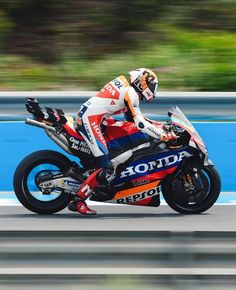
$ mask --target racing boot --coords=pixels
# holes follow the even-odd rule
[[[97,212],[93,210],[88,207],[85,201],[86,199],[90,197],[94,189],[95,188],[100,184],[104,184],[108,185],[113,178],[114,176],[113,177],[114,170],[112,166],[111,161],[107,160],[107,156],[104,156],[104,158],[100,158],[103,162],[106,161],[104,167],[106,166],[108,168],[100,168],[94,171],[86,180],[80,187],[76,194],[77,194],[77,197],[69,204],[68,209],[86,215],[93,215]]]
[[[85,201],[82,200],[78,202],[77,205],[77,212],[84,215],[96,215],[97,213],[96,211],[89,208]]]
[[[77,197],[75,197],[75,199],[69,203],[68,208],[69,210],[74,212],[78,212],[85,215],[96,215],[96,211],[89,208],[86,203],[85,201],[81,200]]]
[[[97,175],[99,174],[102,169],[100,168],[93,172],[80,187],[76,194],[78,194],[77,195],[74,200],[69,203],[68,208],[68,209],[72,211],[76,211],[84,215],[95,215],[96,213],[96,211],[89,208],[85,201],[92,193],[94,188],[98,185],[97,179]]]

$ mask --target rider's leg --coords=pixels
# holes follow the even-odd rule
[[[92,173],[85,181],[80,187],[76,194],[76,197],[74,201],[69,205],[69,209],[76,211],[77,211],[82,214],[88,215],[92,215],[96,214],[96,211],[89,208],[85,201],[88,197],[89,198],[93,191],[93,190],[97,185],[97,176],[101,170],[102,169],[98,169]]]
[[[108,160],[106,168],[100,168],[93,172],[80,187],[77,193],[77,205],[76,209],[79,213],[83,214],[92,215],[97,213],[94,210],[90,209],[85,202],[86,199],[90,197],[96,187],[100,184],[108,183],[114,171],[112,165],[110,166],[111,162],[109,161],[107,156],[103,156],[104,160]]]
[[[85,181],[80,187],[76,194],[77,195],[75,199],[69,205],[69,209],[73,211],[77,211],[82,214],[91,215],[97,214],[95,210],[90,209],[86,203],[86,199],[90,197],[96,187],[101,184],[109,183],[109,182],[112,178],[114,171],[114,169],[110,160],[109,160],[107,155],[106,155],[99,157],[100,168],[94,171]]]
[[[77,193],[77,198],[69,204],[69,210],[77,211],[82,214],[91,215],[96,214],[96,211],[90,209],[87,205],[85,201],[92,193],[95,187],[102,182],[106,182],[110,178],[114,171],[112,164],[108,156],[108,150],[100,128],[99,124],[94,124],[94,120],[91,126],[89,118],[82,118],[82,122],[78,129],[83,136],[85,140],[89,146],[93,154],[97,158],[98,168],[100,169],[95,170],[86,180],[80,187]],[[94,136],[94,131],[91,127],[96,128],[96,136]]]

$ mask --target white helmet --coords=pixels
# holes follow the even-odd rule
[[[141,95],[141,99],[145,98],[148,102],[152,101],[157,95],[158,83],[158,79],[155,73],[152,71],[148,69],[144,68],[140,68],[129,72],[131,80],[131,84],[134,88]]]

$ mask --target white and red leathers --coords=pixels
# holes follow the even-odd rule
[[[110,116],[124,112],[129,111],[135,123],[140,130],[155,138],[160,139],[160,135],[162,131],[154,126],[144,118],[139,108],[139,96],[135,90],[128,82],[124,76],[119,76],[104,86],[98,94],[91,98],[85,103],[82,106],[79,112],[77,120],[78,125],[78,129],[86,141],[94,156],[97,157],[108,154],[107,146],[100,127],[101,122]]]
[[[81,186],[77,194],[80,201],[77,204],[77,209],[80,213],[87,214],[94,214],[95,212],[89,209],[86,204],[82,201],[89,197],[92,191],[98,184],[98,178],[100,174],[100,180],[109,178],[113,172],[111,163],[108,156],[108,149],[101,130],[101,124],[104,120],[112,115],[119,114],[123,112],[128,114],[130,118],[134,121],[138,129],[157,139],[161,139],[162,130],[157,128],[144,118],[139,108],[139,96],[135,89],[130,85],[125,77],[121,75],[115,79],[106,84],[97,94],[82,105],[77,118],[78,130],[85,140],[90,148],[93,154],[99,160],[98,168]],[[104,174],[102,177],[103,170],[104,168]]]

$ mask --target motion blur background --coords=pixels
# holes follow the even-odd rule
[[[155,69],[159,72],[161,90],[204,91],[234,91],[236,87],[236,1],[232,0],[147,0],[132,0],[128,1],[120,0],[79,0],[0,0],[0,90],[79,90],[83,89],[96,90],[109,79],[137,67],[147,67]]]
[[[222,94],[218,92],[236,91],[236,0],[230,0],[95,0],[0,0],[0,194],[0,248],[0,290],[60,289],[75,290],[80,286],[84,289],[129,289],[144,290],[159,289],[163,290],[182,289],[235,289],[236,279],[236,237],[234,217],[236,196],[235,169],[236,156],[235,147],[236,94]],[[26,112],[24,105],[26,93],[7,95],[6,91],[52,91],[51,98],[39,98],[42,105],[59,107],[75,114],[80,104],[89,95],[70,98],[66,91],[79,91],[98,90],[109,80],[136,67],[149,67],[158,73],[162,95],[151,107],[143,105],[144,113],[155,117],[157,108],[158,113],[165,114],[169,105],[179,105],[191,120],[200,121],[196,126],[209,148],[210,156],[219,170],[223,183],[220,204],[205,214],[192,216],[178,215],[166,207],[154,209],[125,207],[100,206],[98,218],[94,220],[66,212],[51,216],[36,216],[20,206],[6,206],[15,198],[12,183],[14,171],[20,160],[33,151],[41,149],[58,149],[41,130],[25,125],[23,121]],[[170,91],[177,92],[187,91],[196,93],[179,94],[176,98],[167,97]],[[62,98],[52,94],[56,91],[64,91]],[[201,95],[201,91],[212,93]],[[41,96],[36,92],[33,96]],[[3,203],[4,198],[8,204]]]

